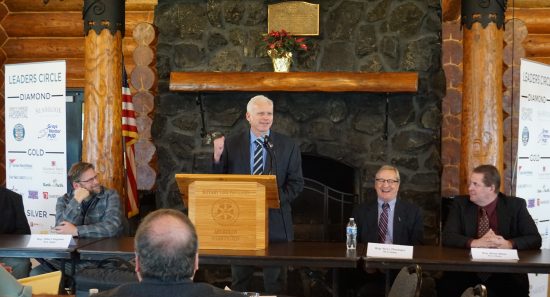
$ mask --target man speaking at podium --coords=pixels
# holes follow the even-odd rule
[[[279,193],[280,209],[269,209],[269,242],[293,241],[293,235],[291,208],[291,203],[303,189],[303,181],[301,165],[301,153],[299,147],[293,140],[286,136],[270,130],[273,122],[273,101],[261,94],[252,98],[247,105],[246,118],[250,125],[250,129],[241,133],[229,136],[226,140],[223,136],[214,140],[213,172],[224,174],[272,174],[276,175]],[[279,294],[283,293],[286,276],[286,268],[276,267],[263,267],[265,294]],[[253,275],[254,267],[232,265],[232,290],[247,291],[247,287]]]

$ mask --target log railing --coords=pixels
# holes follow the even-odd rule
[[[362,73],[356,72],[292,72],[286,73],[264,72],[172,72],[170,79],[170,90],[184,92],[204,92],[239,91],[243,92],[270,91],[305,92],[364,92],[387,93],[413,93],[418,91],[418,73],[411,72]]]

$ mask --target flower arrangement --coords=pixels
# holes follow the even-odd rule
[[[308,44],[306,38],[296,38],[290,35],[291,34],[283,29],[279,31],[273,31],[262,36],[262,41],[269,56],[273,58],[288,57],[292,56],[292,52],[300,50],[304,51],[308,51]]]

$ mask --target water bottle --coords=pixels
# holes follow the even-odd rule
[[[354,218],[350,218],[346,228],[346,243],[347,249],[351,249],[355,250],[357,245],[357,226],[355,222]]]

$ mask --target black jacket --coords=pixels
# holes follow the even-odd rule
[[[291,212],[291,202],[301,193],[304,184],[301,165],[301,153],[299,147],[293,140],[286,136],[276,132],[271,131],[270,138],[273,144],[273,149],[276,161],[274,164],[279,192],[280,205],[280,209],[269,209],[269,239],[271,242],[280,241],[293,241],[293,227]],[[240,174],[251,174],[250,161],[250,131],[247,130],[234,136],[227,137],[224,144],[224,149],[219,164],[213,164],[213,173]],[[264,163],[265,172],[270,172],[272,162],[269,152]]]
[[[0,234],[30,234],[31,232],[25,213],[21,195],[5,188],[0,188]]]

